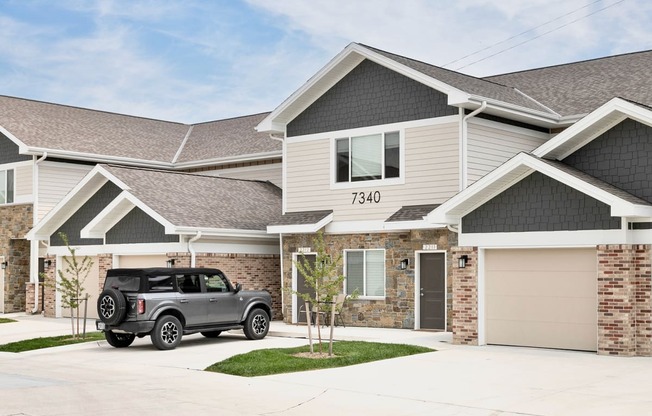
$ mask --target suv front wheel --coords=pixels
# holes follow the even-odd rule
[[[171,315],[165,315],[158,318],[151,333],[151,339],[154,346],[160,350],[168,350],[176,348],[181,341],[183,329],[179,319]]]
[[[247,339],[252,340],[256,340],[264,338],[267,334],[269,330],[269,315],[263,310],[258,308],[251,311],[247,317],[243,330],[245,335]]]

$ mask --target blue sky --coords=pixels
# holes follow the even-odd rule
[[[193,123],[273,110],[350,42],[358,42],[441,66],[475,52],[482,51],[445,67],[476,76],[495,74],[643,50],[652,49],[652,2],[645,0],[309,0],[0,0],[0,94],[167,120]]]

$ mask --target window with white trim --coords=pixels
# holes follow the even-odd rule
[[[381,249],[371,249],[369,250],[345,250],[345,257],[346,293],[351,294],[357,289],[359,295],[365,297],[385,297],[385,250]]]
[[[398,131],[384,133],[335,139],[336,153],[336,168],[335,179],[337,183],[388,179],[400,177],[400,135]]]
[[[14,202],[14,169],[8,169],[6,170],[0,170],[0,204],[6,204]]]

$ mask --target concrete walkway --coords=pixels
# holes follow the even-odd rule
[[[176,350],[158,352],[147,338],[138,339],[128,349],[115,349],[102,341],[17,354],[0,353],[0,415],[105,415],[128,414],[151,415],[205,414],[234,415],[433,415],[652,415],[652,359],[603,357],[588,353],[507,347],[468,347],[449,345],[449,334],[361,328],[336,328],[337,338],[376,340],[424,345],[436,348],[435,352],[341,368],[250,378],[198,371],[229,356],[261,348],[275,348],[305,345],[305,328],[274,322],[269,337],[259,341],[247,342],[242,335],[232,331],[215,339],[206,339],[198,335],[187,336]],[[0,341],[27,335],[27,327],[44,334],[68,333],[69,321],[30,316],[14,316],[19,324],[0,324]]]

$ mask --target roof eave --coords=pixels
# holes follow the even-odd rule
[[[208,166],[214,166],[227,165],[235,163],[244,163],[265,160],[271,160],[281,158],[283,154],[282,149],[278,151],[274,151],[228,157],[199,160],[183,162],[178,162],[174,164],[174,169],[183,169],[198,168]]]
[[[174,165],[170,162],[155,161],[144,159],[129,158],[105,155],[92,154],[88,153],[67,151],[63,151],[59,149],[53,149],[38,147],[25,147],[24,151],[20,152],[23,154],[41,156],[47,152],[48,158],[56,158],[97,163],[114,164],[119,164],[128,166],[141,167],[145,166],[152,168],[172,169]]]

